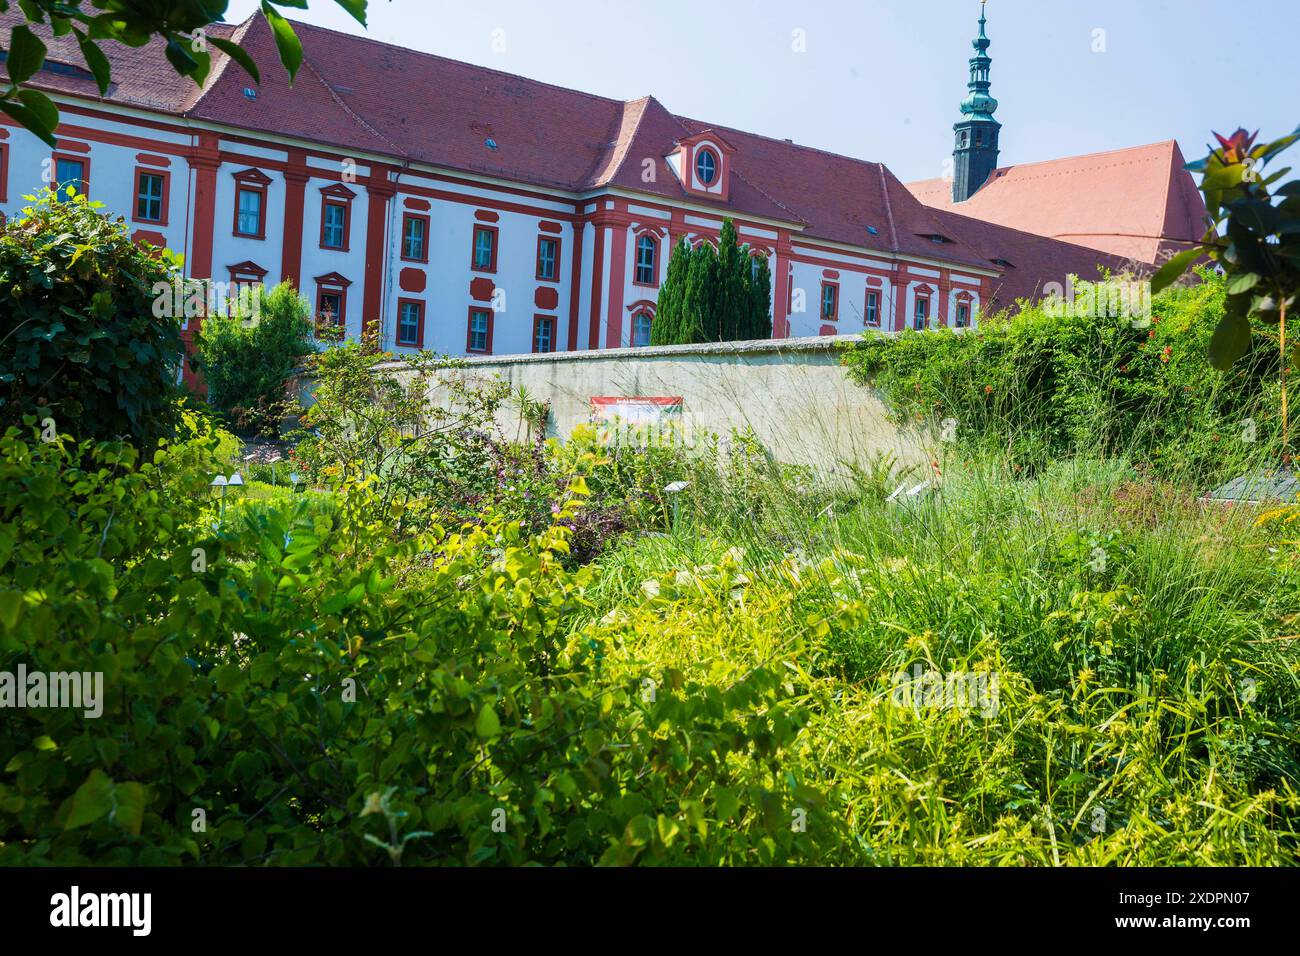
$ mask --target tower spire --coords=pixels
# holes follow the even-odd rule
[[[999,103],[990,93],[991,58],[987,52],[991,42],[986,33],[986,0],[982,0],[978,35],[972,42],[975,53],[969,61],[968,94],[959,106],[963,117],[954,127],[955,134],[953,192],[953,202],[963,202],[980,189],[997,166],[999,123],[993,118]]]

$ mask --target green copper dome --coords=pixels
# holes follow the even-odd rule
[[[976,54],[970,60],[970,79],[968,83],[969,94],[961,103],[961,111],[967,119],[982,120],[992,120],[998,105],[998,101],[989,94],[991,59],[986,52],[992,41],[986,35],[986,15],[982,4],[978,37],[971,42]]]

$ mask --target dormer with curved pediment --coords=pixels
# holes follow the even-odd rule
[[[665,158],[668,164],[683,186],[689,193],[725,201],[729,200],[730,161],[735,149],[713,130],[705,131],[677,140],[675,144],[676,150]]]

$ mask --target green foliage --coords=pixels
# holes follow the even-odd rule
[[[180,422],[178,364],[183,353],[179,321],[157,306],[155,284],[166,289],[180,265],[172,253],[133,243],[123,220],[106,218],[81,196],[46,193],[0,233],[0,312],[5,330],[0,341],[0,426],[16,426],[27,416],[53,419],[57,430],[96,440],[125,438],[146,446],[174,434]]]
[[[988,317],[975,332],[932,331],[873,337],[852,346],[843,357],[852,378],[878,389],[900,422],[930,426],[960,449],[1001,452],[1016,466],[1033,470],[1059,457],[1120,455],[1195,483],[1236,476],[1244,466],[1276,449],[1280,427],[1275,400],[1276,352],[1261,346],[1227,375],[1211,370],[1203,359],[1226,293],[1223,277],[1204,270],[1200,286],[1170,289],[1155,299],[1149,327],[1125,318],[1061,315],[1048,302],[1025,308],[1016,317]]]
[[[1221,146],[1204,159],[1187,165],[1188,170],[1202,174],[1201,188],[1211,224],[1199,244],[1172,257],[1152,280],[1156,293],[1172,283],[1198,260],[1208,256],[1223,269],[1228,287],[1223,309],[1207,351],[1212,365],[1223,371],[1249,352],[1252,338],[1251,319],[1285,329],[1285,314],[1300,299],[1300,180],[1290,179],[1270,194],[1270,188],[1286,178],[1291,168],[1263,172],[1265,165],[1300,140],[1300,126],[1291,134],[1268,144],[1254,145],[1255,136],[1239,128],[1229,139],[1215,134]]]
[[[677,344],[683,341],[682,320],[682,298],[693,251],[689,242],[684,236],[672,251],[668,264],[665,279],[659,291],[655,316],[651,328],[651,345]]]
[[[403,357],[407,367],[399,374],[384,373],[379,367],[393,357],[354,341],[314,354],[308,367],[314,401],[305,412],[293,459],[300,472],[311,481],[332,487],[369,478],[376,478],[377,497],[384,517],[405,514],[408,505],[416,505],[406,521],[426,520],[430,513],[474,514],[500,484],[501,474],[494,457],[499,439],[493,418],[508,396],[508,387],[498,379],[482,379],[464,373],[465,363],[425,352]]]
[[[171,0],[165,2],[142,3],[137,0],[94,0],[94,10],[83,8],[83,0],[19,0],[18,5],[30,23],[48,24],[55,37],[73,33],[101,95],[106,95],[112,82],[110,62],[97,44],[104,39],[139,48],[156,36],[166,41],[163,54],[178,74],[190,77],[201,87],[210,72],[212,59],[209,45],[232,58],[256,80],[260,80],[258,68],[247,52],[231,41],[205,33],[208,26],[222,21],[227,7],[225,0]],[[0,92],[0,109],[53,147],[60,114],[52,101],[40,91],[23,87],[43,65],[48,48],[25,24],[13,27],[6,50],[10,85]],[[261,0],[261,11],[270,23],[281,62],[292,80],[302,60],[301,43],[277,7],[306,8],[306,0]],[[364,26],[367,0],[335,0],[345,10]],[[12,0],[0,0],[0,11],[8,11]]]
[[[253,318],[246,318],[233,311],[230,316],[212,315],[205,319],[196,342],[197,365],[207,386],[209,403],[242,431],[271,436],[278,434],[281,420],[298,406],[297,395],[293,393],[294,373],[304,358],[314,352],[310,303],[288,283],[281,283],[269,292],[258,287],[259,306]]]
[[[949,467],[939,494],[889,506],[869,497],[827,501],[797,478],[769,489],[784,505],[747,521],[730,482],[700,500],[670,536],[627,541],[598,559],[589,627],[611,650],[607,666],[614,674],[649,660],[723,687],[755,665],[780,661],[795,696],[807,702],[808,720],[789,761],[849,831],[826,862],[896,865],[1295,865],[1300,862],[1300,664],[1292,647],[1300,574],[1294,542],[1295,508],[1277,531],[1262,531],[1239,509],[1205,508],[1185,487],[1151,483],[1123,461],[1055,463],[1030,481],[1000,463]],[[930,679],[983,690],[979,695],[906,696],[908,681]]]
[[[0,864],[217,864],[782,863],[818,859],[833,847],[837,824],[821,814],[822,798],[785,762],[807,719],[778,670],[759,667],[720,687],[663,667],[605,669],[607,650],[597,636],[572,633],[591,572],[564,570],[569,533],[560,525],[534,538],[490,514],[478,526],[397,537],[377,515],[368,481],[342,488],[336,510],[281,509],[215,532],[204,494],[210,462],[203,447],[164,447],[146,462],[127,447],[29,443],[12,430],[0,440],[0,668],[103,673],[102,714],[48,707],[7,710],[0,751]],[[582,495],[577,488],[558,516],[563,523]],[[807,827],[790,825],[797,808]]]
[[[717,248],[704,241],[692,246],[684,237],[673,251],[664,282],[660,289],[650,343],[661,345],[771,338],[770,272],[765,256],[759,256],[757,266],[739,242],[734,222],[728,218],[723,221]]]

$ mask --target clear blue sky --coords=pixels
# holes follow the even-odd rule
[[[942,175],[965,86],[979,6],[974,0],[536,0],[370,0],[371,37],[585,91],[627,100],[652,93],[672,112],[883,163],[905,181]],[[1300,32],[1300,0],[1257,0],[1245,5],[1206,0],[989,0],[993,93],[1000,101],[1003,165],[1178,139],[1188,160],[1203,155],[1211,130],[1229,131],[1242,124],[1272,139],[1300,126],[1300,59],[1294,47]],[[332,0],[310,0],[309,11],[291,11],[295,18],[343,30],[363,32]],[[240,20],[257,6],[256,0],[232,0],[227,18]],[[1105,52],[1093,52],[1095,30],[1104,30]],[[802,31],[806,52],[794,50],[796,31]]]

